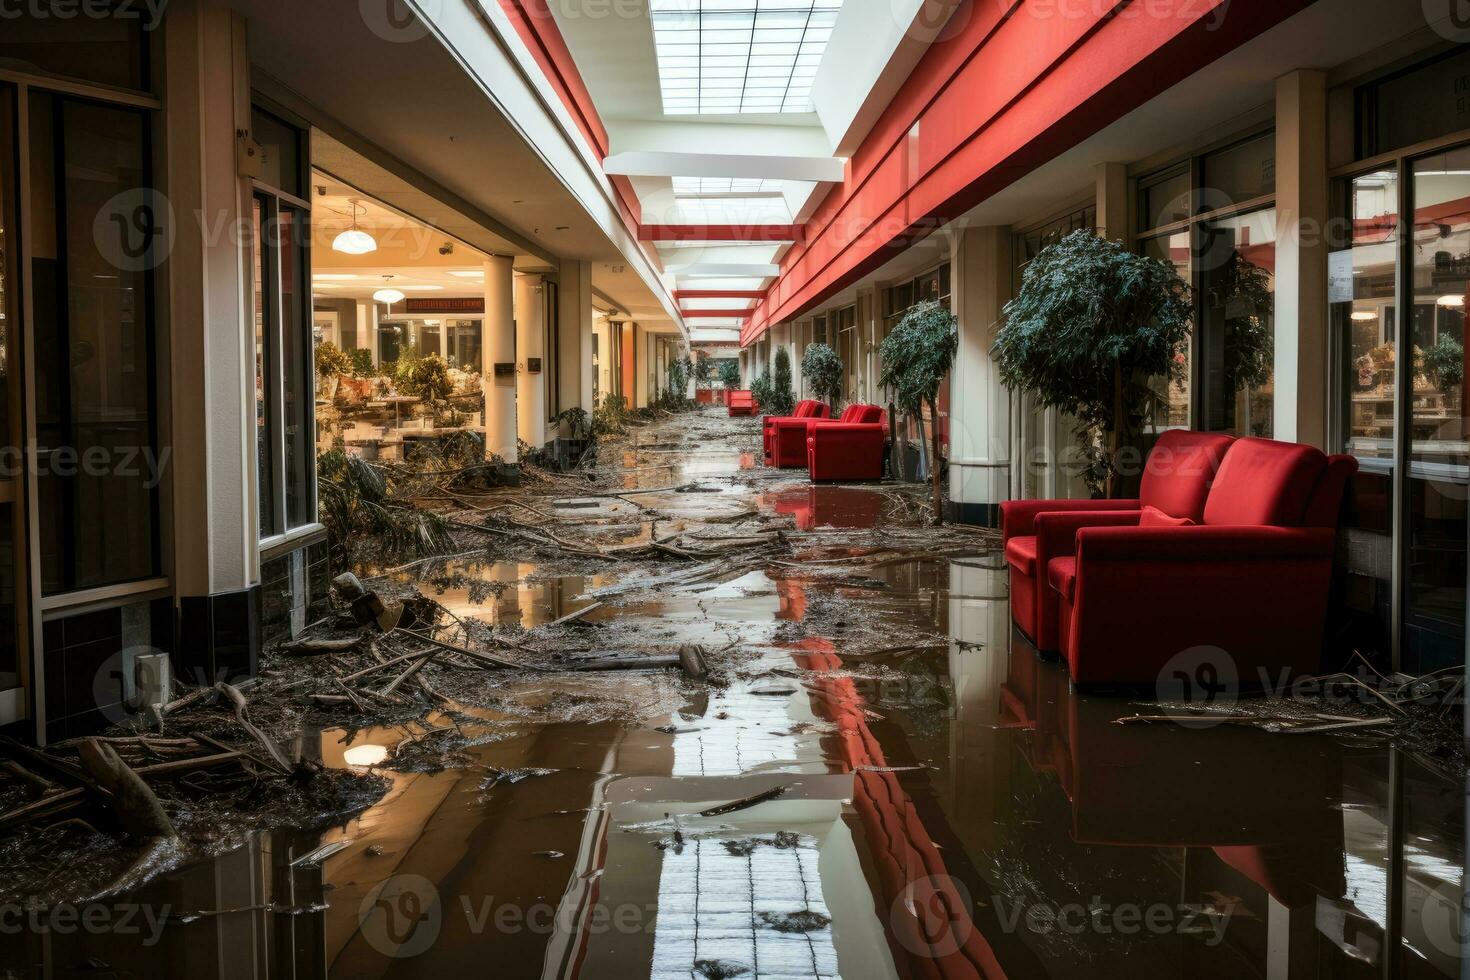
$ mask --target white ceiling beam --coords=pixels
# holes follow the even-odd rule
[[[780,274],[780,266],[775,264],[696,262],[683,264],[666,266],[666,271],[681,277],[701,277],[764,278],[774,277]]]
[[[604,162],[605,174],[635,177],[716,177],[768,179],[834,183],[843,180],[845,160],[834,157],[724,154],[645,151],[628,151],[609,155]]]

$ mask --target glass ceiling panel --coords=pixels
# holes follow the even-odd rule
[[[651,0],[650,4],[665,115],[812,112],[811,87],[843,0]]]

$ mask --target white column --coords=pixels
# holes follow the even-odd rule
[[[1325,233],[1330,211],[1326,153],[1326,75],[1321,71],[1299,70],[1276,80],[1276,213],[1274,438],[1326,448],[1327,411],[1327,243]]]
[[[634,390],[630,397],[630,408],[647,407],[650,403],[650,372],[654,363],[650,341],[650,336],[645,329],[635,323],[627,327],[633,331],[634,370],[633,368]]]
[[[176,224],[176,238],[163,271],[171,324],[168,396],[171,418],[165,489],[177,532],[164,545],[172,551],[172,580],[179,596],[205,596],[248,587],[258,576],[259,519],[256,472],[255,359],[249,271],[242,236],[209,234],[213,230],[249,222],[248,189],[236,166],[236,133],[250,128],[249,69],[244,21],[223,5],[188,3],[170,11],[165,39],[165,126],[171,141],[166,163],[166,188]]]
[[[593,317],[591,275],[591,262],[565,260],[561,263],[558,287],[558,312],[559,364],[554,367],[558,372],[559,412],[576,406],[590,413],[593,409],[592,343]]]
[[[515,341],[512,258],[508,256],[491,256],[486,260],[484,268],[485,312],[482,334],[482,386],[485,397],[486,454],[499,456],[505,463],[515,463],[518,459],[516,446],[516,386],[514,373]],[[511,365],[513,373],[496,378],[495,369],[496,363]]]
[[[541,275],[516,275],[514,290],[514,309],[517,371],[516,376],[516,428],[519,439],[537,449],[546,442],[544,335],[545,331],[545,282]],[[540,362],[537,371],[530,370],[532,360]]]
[[[1001,225],[962,229],[952,237],[953,309],[958,319],[959,345],[950,383],[950,494],[956,521],[997,526],[1000,503],[1009,497],[1010,438],[1009,391],[1001,384],[998,367],[990,355],[1001,311],[1011,291],[1010,229]]]
[[[354,306],[355,319],[353,328],[354,348],[371,350],[375,364],[377,359],[377,313],[376,304],[369,300],[356,300]]]

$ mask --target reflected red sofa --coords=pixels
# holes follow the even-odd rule
[[[811,480],[878,480],[883,476],[887,431],[886,414],[879,406],[856,404],[847,407],[838,421],[809,421],[806,441],[808,471]]]
[[[1142,507],[1150,506],[1172,519],[1186,518],[1198,522],[1202,519],[1208,488],[1234,436],[1169,429],[1160,436],[1145,465],[1138,499],[1098,500],[1020,500],[1001,503],[1004,554],[1009,567],[1011,612],[1013,620],[1040,651],[1056,651],[1062,648],[1058,628],[1058,595],[1049,588],[1045,573],[1053,556],[1072,555],[1075,532],[1079,526],[1138,525]]]
[[[1337,522],[1345,488],[1358,463],[1350,456],[1326,456],[1315,447],[1246,437],[1231,443],[1211,484],[1199,521],[1177,526],[1150,526],[1142,513],[1130,523],[1115,512],[1106,522],[1062,521],[1067,534],[1075,534],[1073,555],[1059,539],[1048,553],[1047,582],[1057,597],[1057,630],[1074,684],[1156,684],[1172,660],[1187,676],[1161,678],[1172,683],[1200,680],[1200,670],[1212,671],[1217,681],[1254,689],[1319,671],[1327,614]],[[1048,537],[1049,516],[1040,516],[1038,537]]]
[[[728,413],[730,417],[741,416],[753,416],[758,409],[752,392],[748,390],[731,390],[728,396]]]
[[[764,465],[772,467],[800,467],[806,464],[806,419],[828,419],[831,409],[826,403],[815,400],[803,400],[798,402],[791,416],[764,416],[762,421],[763,431],[763,453]],[[788,449],[784,456],[777,452],[776,427],[782,423],[789,423],[788,431],[795,433],[787,439]]]

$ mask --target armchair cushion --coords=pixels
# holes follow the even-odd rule
[[[1072,499],[1068,500],[1013,500],[1002,502],[1000,506],[1003,539],[1008,542],[1012,537],[1036,534],[1035,523],[1038,514],[1063,511],[1069,512],[1088,511],[1138,511],[1141,502],[1136,499],[1101,500]]]
[[[1037,545],[1037,538],[1033,534],[1014,538],[1006,542],[1004,552],[1007,563],[1025,575],[1034,577],[1036,569]]]
[[[1295,526],[1301,523],[1314,489],[1327,466],[1327,457],[1315,447],[1255,438],[1243,438],[1235,441],[1225,455],[1204,507],[1204,523],[1208,525],[1260,525]]]
[[[1174,517],[1152,505],[1145,505],[1140,513],[1139,527],[1175,527],[1192,526],[1197,523],[1189,517]]]
[[[1075,597],[1076,571],[1076,558],[1072,556],[1053,558],[1048,564],[1048,578],[1050,586],[1070,602]]]
[[[1151,505],[1169,516],[1187,517],[1198,523],[1202,519],[1208,493],[1225,456],[1236,439],[1228,434],[1172,429],[1161,434],[1147,460],[1141,480],[1139,497],[1143,504]]]

